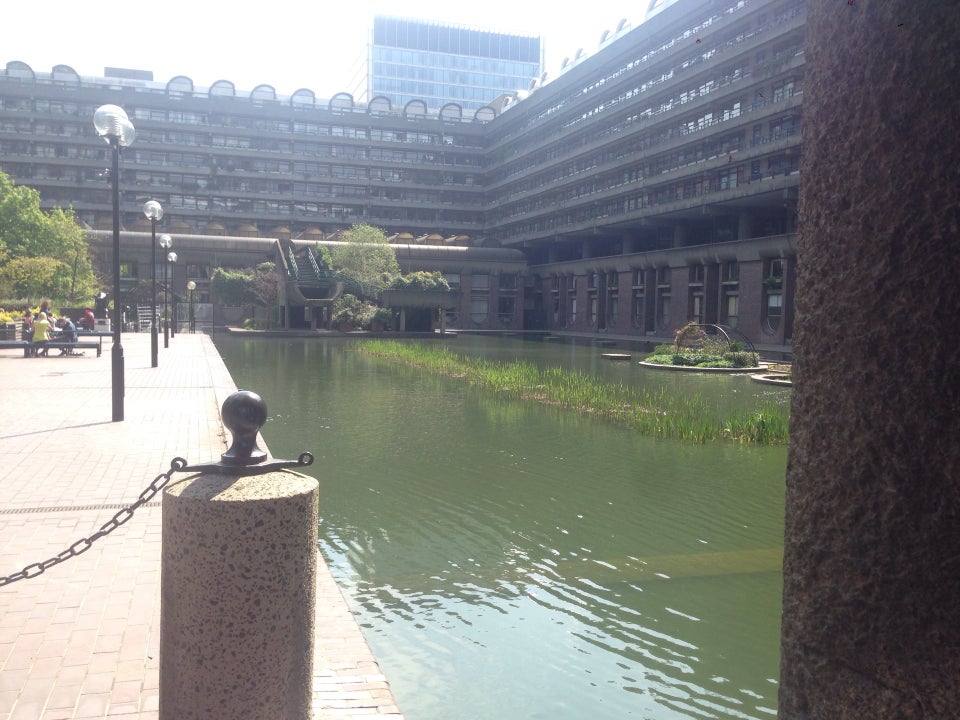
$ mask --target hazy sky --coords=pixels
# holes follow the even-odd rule
[[[189,75],[197,86],[206,87],[220,78],[232,81],[239,90],[250,90],[263,83],[272,85],[281,96],[305,86],[324,99],[340,91],[349,91],[350,71],[364,47],[374,14],[410,17],[505,32],[540,35],[546,48],[546,70],[555,77],[562,60],[582,47],[588,53],[595,50],[603,30],[613,30],[622,17],[636,26],[641,22],[647,0],[580,0],[560,5],[497,0],[482,0],[473,3],[430,0],[405,0],[399,4],[379,0],[329,0],[325,1],[263,0],[232,5],[214,0],[165,0],[156,3],[100,4],[73,0],[5,0],[0,25],[0,67],[12,60],[21,60],[39,72],[49,72],[56,63],[72,66],[80,75],[102,76],[105,66],[152,70],[156,81],[165,82],[177,75]]]

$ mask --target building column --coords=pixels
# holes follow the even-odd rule
[[[808,0],[803,152],[793,393],[787,477],[781,677],[779,711],[780,720],[955,718],[960,702],[960,356],[955,313],[960,306],[960,192],[957,169],[960,156],[959,3],[939,0]]]
[[[684,247],[686,240],[686,227],[682,224],[679,223],[673,226],[673,247]]]

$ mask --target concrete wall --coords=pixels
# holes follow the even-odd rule
[[[808,0],[807,57],[798,265],[794,379],[787,485],[780,718],[794,720],[957,718],[960,699],[960,348],[957,329],[960,285],[960,4],[952,0]]]

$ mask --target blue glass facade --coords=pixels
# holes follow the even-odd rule
[[[539,37],[514,35],[392,17],[376,17],[368,59],[367,84],[362,100],[384,95],[396,106],[402,106],[412,100],[424,100],[430,109],[438,109],[448,102],[458,103],[465,109],[476,109],[489,103],[503,93],[527,89],[533,79],[539,78],[542,72],[542,45]]]

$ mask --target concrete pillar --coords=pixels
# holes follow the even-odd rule
[[[317,560],[318,481],[295,472],[277,471],[243,478],[219,473],[191,476],[167,487],[163,494],[162,523],[160,680],[160,720],[223,718],[312,720],[312,670]]]
[[[685,245],[687,236],[685,225],[679,223],[673,226],[673,247],[681,247]]]
[[[782,720],[956,718],[960,704],[960,347],[956,315],[960,304],[960,46],[960,3],[940,0],[809,0],[804,95],[804,128],[791,427],[787,477],[782,658],[779,716]]]

